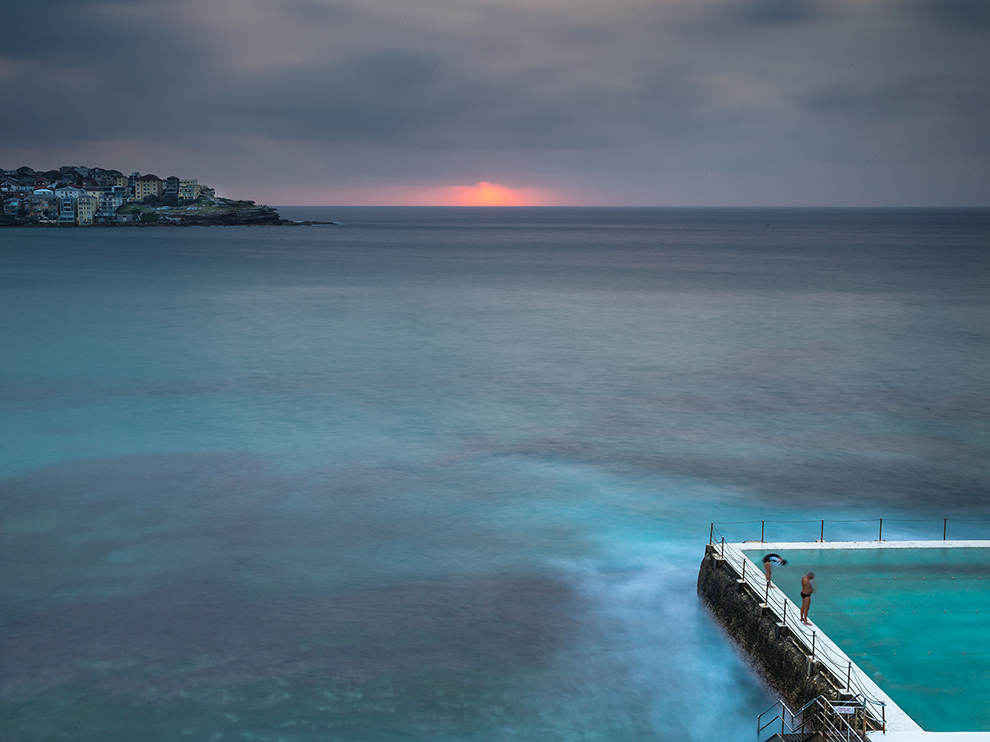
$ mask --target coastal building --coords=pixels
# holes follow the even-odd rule
[[[0,169],[0,207],[6,217],[27,223],[89,225],[94,223],[109,224],[133,222],[154,223],[148,206],[155,207],[156,212],[169,207],[175,208],[182,204],[183,214],[155,214],[161,223],[190,221],[188,211],[191,203],[203,198],[212,202],[216,200],[215,191],[194,178],[180,178],[174,175],[163,179],[153,174],[142,175],[137,171],[128,176],[117,170],[76,166],[64,166],[56,170],[37,171],[25,166],[15,170]],[[117,214],[128,201],[140,203],[149,196],[154,196],[159,200],[135,211],[128,209],[126,214]]]
[[[159,198],[163,197],[164,187],[164,181],[151,173],[135,178],[133,200],[140,202],[145,198],[149,196],[155,196]]]
[[[121,187],[126,188],[128,179],[121,172],[114,170],[94,170],[93,177],[98,187],[104,188]]]
[[[126,202],[125,190],[127,186],[116,186],[102,193],[99,200],[99,207],[95,216],[96,221],[104,223],[113,223],[116,219],[116,211]]]
[[[180,182],[179,178],[175,176],[168,176],[163,182],[163,197],[166,201],[166,203],[176,204],[178,199],[178,194]]]
[[[84,178],[89,177],[93,169],[82,166],[69,166],[61,168],[62,173],[74,173]]]
[[[37,219],[43,223],[53,223],[57,220],[59,212],[59,200],[52,191],[44,189],[39,189],[27,197],[27,213],[29,217]]]
[[[76,206],[77,198],[71,197],[62,197],[58,199],[59,203],[58,221],[59,225],[76,225]]]
[[[73,199],[87,195],[87,190],[73,186],[65,186],[54,190],[55,195],[62,199]]]
[[[190,201],[199,198],[201,188],[198,183],[198,179],[179,179],[178,196],[179,201]]]
[[[3,204],[3,212],[5,216],[18,216],[20,213],[24,204],[23,200],[15,197],[4,199]]]
[[[99,198],[91,195],[85,195],[76,199],[76,223],[82,226],[91,225],[94,221],[99,208],[100,202]]]

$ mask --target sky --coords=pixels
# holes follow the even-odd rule
[[[990,206],[990,0],[39,0],[4,4],[0,26],[0,168],[83,165],[200,179],[223,195],[278,205],[424,205],[435,204],[693,206]]]

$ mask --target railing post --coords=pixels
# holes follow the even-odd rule
[[[881,517],[879,520],[879,532],[878,541],[882,541],[882,528],[883,520]]]
[[[746,560],[745,555],[742,562],[742,578],[745,583],[746,576],[745,572],[746,568],[746,564],[747,558]]]
[[[821,532],[820,541],[824,543],[824,518],[821,522]]]
[[[946,539],[947,527],[947,519],[948,518],[944,519],[943,530],[943,541],[947,540]]]
[[[710,532],[709,543],[711,544],[713,541],[714,524],[712,521],[710,528]]]
[[[765,542],[764,536],[765,530],[765,521],[761,519],[761,540],[760,538],[761,543]]]
[[[724,544],[725,542],[724,535],[721,539],[721,556],[724,561]]]
[[[816,633],[814,630],[812,635],[811,650],[811,663],[814,663],[815,659],[815,649]]]
[[[851,678],[851,660],[848,664],[847,673],[847,679],[846,690],[850,690]]]
[[[769,599],[768,601],[769,594],[770,580],[767,580],[766,585],[765,602],[764,600],[765,605],[769,606]]]

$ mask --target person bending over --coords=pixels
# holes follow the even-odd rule
[[[783,566],[787,564],[787,560],[775,553],[769,553],[764,556],[762,560],[767,582],[770,582],[771,576],[772,566],[776,564],[777,565]]]

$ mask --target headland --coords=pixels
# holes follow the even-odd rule
[[[299,222],[283,219],[275,208],[248,200],[236,200],[217,196],[214,189],[193,179],[170,176],[164,179],[152,174],[133,173],[126,175],[118,170],[77,166],[64,166],[56,170],[38,171],[26,166],[11,170],[0,170],[0,197],[3,205],[0,226],[80,226],[242,226],[265,225],[273,226],[330,224],[334,222]]]

